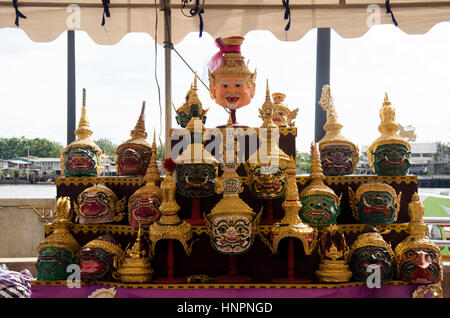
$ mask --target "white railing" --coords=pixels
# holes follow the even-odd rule
[[[423,220],[427,225],[450,225],[450,217],[424,217]],[[432,240],[432,242],[439,246],[450,246],[450,240]]]

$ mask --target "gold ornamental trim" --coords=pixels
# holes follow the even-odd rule
[[[401,183],[411,184],[409,183],[418,184],[418,177],[414,175],[400,176],[388,176],[366,175],[352,175],[348,176],[325,176],[325,182],[329,185],[334,184],[338,185],[339,184],[360,183],[373,182],[377,181],[387,183],[389,184],[394,183],[400,184]],[[301,175],[296,177],[297,182],[304,186],[308,181],[308,176]]]
[[[77,186],[81,184],[85,186],[94,185],[98,183],[120,185],[128,185],[141,186],[145,185],[144,177],[135,177],[115,176],[113,177],[58,177],[55,181],[56,186],[60,186],[64,185],[67,186],[72,185]],[[396,184],[404,183],[409,184],[411,183],[418,184],[418,177],[414,175],[400,176],[388,176],[366,175],[348,175],[346,176],[326,176],[324,181],[328,184],[338,184],[361,183],[378,181],[388,183],[398,183]],[[304,185],[308,182],[308,175],[297,175],[296,178],[297,183]],[[248,177],[244,176],[240,176],[243,183],[248,184]]]
[[[101,177],[59,177],[55,179],[56,186],[63,186],[63,185],[67,186],[72,185],[76,186],[81,185],[88,186],[98,184],[96,183],[119,185],[126,185],[141,186],[145,185],[145,181],[144,177],[125,177],[119,176],[109,177],[105,177],[99,176]]]
[[[88,283],[81,281],[80,286],[99,285],[108,287],[125,288],[152,289],[183,290],[198,289],[281,289],[317,289],[321,288],[330,289],[349,287],[366,286],[366,282],[327,283],[323,284],[256,284],[188,284],[136,284],[113,282],[103,282],[101,281],[93,283]],[[30,282],[32,286],[67,286],[67,280],[48,281],[34,280]],[[402,281],[388,281],[386,282],[381,282],[381,285],[390,286],[415,285],[408,282]]]
[[[102,224],[71,224],[69,227],[70,232],[74,234],[82,233],[86,234],[90,232],[98,234],[114,234],[137,235],[139,229],[128,225]],[[398,223],[396,224],[374,225],[380,233],[387,231],[393,231],[397,233],[406,232],[408,227],[408,223]],[[353,233],[361,233],[368,224],[340,224],[336,225],[341,232],[346,234]],[[207,227],[202,225],[198,225],[196,226],[191,226],[192,234],[199,236],[203,234],[207,235],[208,233]],[[271,232],[273,225],[259,225],[259,232],[267,237]],[[45,225],[45,235],[49,235],[54,231],[55,227],[52,223]],[[319,232],[324,229],[317,227]]]

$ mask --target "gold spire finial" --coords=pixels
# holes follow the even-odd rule
[[[156,159],[157,154],[156,143],[156,128],[154,131],[152,147],[151,148],[151,157],[150,162],[148,168],[146,172],[145,179],[146,183],[155,185],[156,182],[160,180],[160,176],[157,163],[157,157]]]
[[[395,122],[396,116],[395,110],[392,106],[387,93],[385,93],[383,104],[379,112],[381,122],[378,129],[381,134],[371,145],[368,149],[367,152],[368,157],[370,166],[374,169],[374,163],[375,159],[372,152],[375,152],[376,148],[379,146],[387,144],[400,144],[406,146],[409,152],[411,150],[411,146],[407,140],[399,135],[398,132],[400,128],[398,124]]]
[[[146,102],[144,100],[142,105],[141,112],[141,113],[135,127],[131,132],[130,134],[133,139],[146,139],[148,135],[147,134],[145,128],[145,106]]]
[[[341,132],[343,125],[339,122],[336,110],[334,104],[334,100],[331,94],[331,90],[329,85],[324,85],[322,88],[322,94],[319,103],[321,107],[327,114],[327,121],[323,127],[325,131],[325,135],[319,142],[319,146],[321,150],[328,145],[345,145],[350,147],[354,152],[353,158],[354,162],[354,171],[356,171],[356,164],[358,160],[358,156],[359,150],[358,146],[349,140],[341,134]]]
[[[76,134],[78,140],[82,139],[86,139],[90,137],[93,133],[91,129],[90,128],[89,122],[86,113],[86,90],[87,89],[83,88],[83,95],[82,108],[79,122],[77,130],[75,132],[75,136]]]
[[[332,197],[336,200],[337,205],[341,204],[340,203],[340,199],[330,187],[326,186],[324,182],[325,178],[321,164],[320,155],[317,143],[311,143],[311,148],[310,146],[312,161],[311,168],[311,172],[309,177],[310,183],[308,186],[301,191],[300,196],[302,198],[309,195],[321,194],[328,195]]]
[[[423,220],[425,208],[420,199],[420,198],[416,191],[412,196],[411,201],[408,205],[408,213],[410,218],[410,222],[408,228],[408,232],[412,235],[427,235],[428,231],[428,227],[426,225]]]
[[[273,121],[273,115],[275,107],[270,97],[269,83],[267,78],[266,83],[266,91],[265,100],[262,106],[259,110],[260,116],[263,120],[264,121],[261,127],[262,128],[278,128],[278,127]]]

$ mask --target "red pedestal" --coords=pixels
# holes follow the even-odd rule
[[[226,276],[221,276],[216,278],[215,281],[217,283],[233,284],[238,283],[245,283],[250,281],[251,279],[250,277],[237,274],[236,260],[236,256],[234,255],[229,255],[228,258],[229,263],[228,264],[228,275]]]
[[[173,240],[168,240],[168,260],[167,264],[168,270],[168,277],[158,278],[154,280],[155,283],[168,284],[177,284],[186,283],[186,279],[181,277],[175,277],[174,274],[174,255],[173,244]]]
[[[271,225],[275,223],[275,221],[273,217],[273,200],[271,199],[267,199],[265,200],[264,201],[264,207],[263,216],[261,219],[260,224],[267,225]]]
[[[200,198],[192,198],[191,203],[192,207],[192,211],[191,218],[186,220],[186,222],[190,223],[192,225],[204,225],[204,221],[201,217],[200,208]]]
[[[294,284],[311,283],[311,280],[300,278],[295,278],[295,266],[294,245],[294,238],[290,237],[289,239],[288,254],[288,277],[282,278],[273,279],[272,281],[275,283],[288,284]]]

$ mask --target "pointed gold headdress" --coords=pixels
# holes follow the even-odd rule
[[[103,165],[104,155],[101,149],[91,138],[93,133],[90,127],[86,112],[86,90],[87,89],[83,88],[83,96],[81,113],[79,123],[77,129],[75,130],[76,140],[69,144],[65,148],[61,153],[61,170],[63,174],[64,172],[65,153],[71,148],[77,147],[75,148],[91,147],[98,155],[96,172],[99,176],[103,169]]]
[[[329,84],[322,87],[322,94],[319,103],[324,111],[326,111],[327,115],[327,122],[323,127],[326,133],[324,137],[319,141],[319,149],[322,150],[325,146],[330,145],[347,145],[354,151],[353,156],[354,166],[354,172],[356,169],[356,165],[358,161],[359,157],[359,150],[358,146],[349,140],[341,134],[341,130],[343,126],[338,119],[337,113],[335,109],[333,97],[332,97]]]
[[[309,185],[301,191],[300,196],[302,198],[306,196],[320,194],[328,195],[332,197],[336,200],[336,203],[339,207],[340,199],[330,187],[326,186],[324,182],[325,176],[323,173],[322,167],[320,159],[320,154],[318,148],[318,144],[314,144],[312,143],[310,148],[312,157],[311,172],[309,178],[311,181]]]
[[[177,213],[181,209],[175,198],[176,192],[176,185],[173,176],[173,171],[174,167],[170,167],[171,165],[175,166],[175,165],[171,158],[166,158],[164,166],[166,171],[166,175],[161,183],[162,202],[159,208],[161,215],[159,220],[150,225],[149,234],[152,247],[151,251],[154,256],[156,244],[159,240],[168,239],[178,240],[183,246],[187,255],[191,254],[192,244],[190,247],[187,242],[191,239],[193,234],[191,225],[183,220],[180,219]]]
[[[400,128],[398,124],[395,121],[395,110],[392,106],[388,98],[388,94],[385,93],[384,101],[379,113],[380,114],[381,122],[378,129],[381,134],[371,145],[367,150],[367,154],[369,161],[370,167],[374,170],[374,157],[372,153],[381,145],[390,144],[400,144],[406,146],[409,152],[411,150],[411,146],[408,141],[399,135],[398,132]]]

